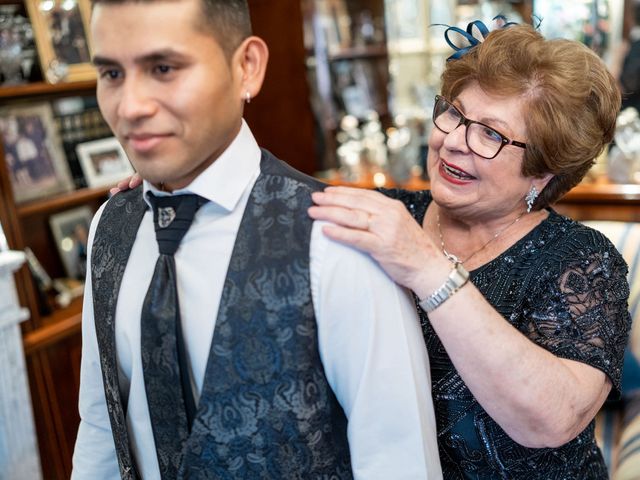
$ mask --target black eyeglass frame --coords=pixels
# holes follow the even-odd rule
[[[465,141],[469,149],[475,154],[486,159],[493,159],[498,155],[505,146],[510,145],[525,149],[527,148],[527,144],[525,143],[510,139],[506,136],[494,128],[481,122],[469,119],[450,101],[445,97],[441,95],[436,95],[432,116],[432,121],[437,129],[446,134],[450,133],[456,129],[461,125],[465,125]],[[468,138],[469,126],[472,124],[478,124],[493,131],[499,135],[501,140],[501,144],[497,151],[493,156],[489,157],[479,154],[469,146]],[[441,99],[457,112],[460,117],[460,121],[454,128],[447,132],[437,125],[436,120],[436,109]]]

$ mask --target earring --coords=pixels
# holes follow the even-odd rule
[[[245,94],[245,100],[247,104],[251,103],[251,95],[249,91],[247,90]]]
[[[535,186],[532,185],[530,190],[526,196],[525,201],[527,205],[527,213],[530,213],[537,198],[538,198],[539,194]]]

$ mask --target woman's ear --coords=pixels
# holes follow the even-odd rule
[[[538,192],[541,192],[551,180],[555,175],[551,173],[548,173],[540,177],[535,177],[532,182],[534,186],[535,186]]]
[[[259,93],[262,87],[266,71],[269,55],[269,51],[265,42],[260,37],[252,36],[244,40],[235,52],[233,62],[237,69],[240,76],[240,96],[243,101],[249,101]]]

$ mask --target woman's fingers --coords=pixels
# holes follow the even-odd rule
[[[329,238],[333,240],[356,248],[364,252],[374,255],[379,248],[379,238],[368,231],[342,227],[338,225],[326,225],[322,227],[322,232]]]
[[[110,189],[110,193],[113,195],[119,192],[130,190],[135,188],[142,183],[142,178],[137,172],[135,174],[129,177],[118,182],[116,186]]]
[[[137,173],[134,174],[134,175],[130,177],[128,184],[128,187],[131,189],[135,188],[141,184],[142,182],[142,177]]]
[[[347,187],[327,187],[323,192],[314,192],[311,197],[315,203],[322,206],[327,205],[337,206],[352,209],[358,209],[367,211],[371,213],[379,212],[390,199],[377,192]]]
[[[315,220],[320,220],[330,222],[340,226],[362,230],[370,230],[372,219],[372,214],[363,210],[358,209],[356,210],[347,208],[332,206],[313,206],[308,209],[309,216]]]

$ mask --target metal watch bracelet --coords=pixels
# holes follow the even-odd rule
[[[443,303],[468,282],[469,274],[460,262],[457,262],[443,285],[437,289],[434,293],[419,302],[420,307],[426,312],[430,313]]]

